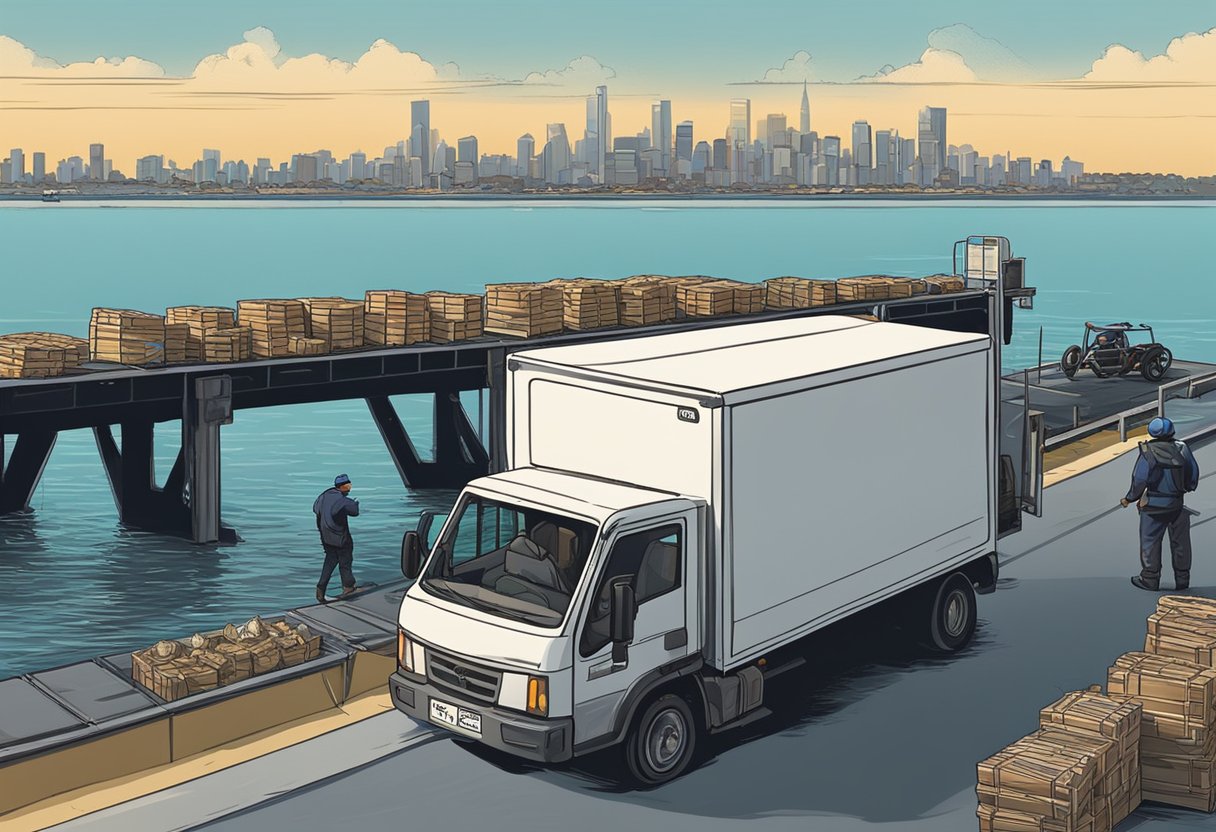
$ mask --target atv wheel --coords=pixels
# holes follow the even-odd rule
[[[1160,345],[1153,345],[1147,349],[1141,360],[1141,374],[1147,381],[1158,382],[1163,379],[1172,363],[1172,355],[1168,349]]]
[[[1060,362],[1060,366],[1062,371],[1067,378],[1072,379],[1075,375],[1080,366],[1082,355],[1081,348],[1076,345],[1072,345],[1064,352]]]

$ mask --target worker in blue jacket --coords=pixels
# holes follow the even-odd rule
[[[1197,461],[1186,443],[1174,439],[1174,425],[1167,417],[1153,418],[1148,427],[1150,440],[1140,444],[1140,453],[1134,468],[1131,487],[1120,503],[1124,509],[1136,501],[1140,511],[1140,542],[1141,574],[1131,578],[1132,585],[1148,591],[1159,591],[1162,566],[1162,547],[1164,535],[1168,530],[1176,590],[1184,592],[1189,586],[1192,557],[1190,534],[1190,511],[1184,507],[1184,494],[1197,490],[1200,477]]]
[[[350,478],[345,474],[341,474],[334,479],[334,487],[326,490],[314,501],[313,509],[325,556],[323,567],[316,591],[316,600],[321,603],[326,603],[326,589],[335,567],[339,569],[343,590],[338,598],[346,598],[356,590],[356,583],[353,573],[353,540],[349,529],[348,518],[359,515],[359,503],[348,496],[352,486]]]

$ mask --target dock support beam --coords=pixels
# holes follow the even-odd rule
[[[56,431],[41,431],[29,430],[17,435],[8,464],[4,465],[5,437],[0,433],[0,515],[28,510],[58,435]]]
[[[367,405],[405,486],[411,488],[460,488],[472,479],[488,472],[489,458],[461,402],[457,391],[443,391],[434,393],[433,429],[434,443],[434,457],[432,462],[423,462],[389,398],[385,396],[367,398]]]
[[[489,389],[488,414],[488,434],[490,462],[489,471],[495,473],[505,471],[507,467],[506,440],[506,385],[507,381],[506,368],[507,351],[503,349],[492,349],[487,352],[487,385]]]
[[[193,542],[203,544],[236,541],[236,532],[223,526],[220,515],[221,503],[221,475],[220,426],[232,423],[232,390],[231,377],[224,375],[196,379],[188,392],[182,420],[185,494],[190,514],[190,532]]]
[[[121,521],[125,524],[150,531],[189,537],[189,514],[183,497],[184,459],[180,451],[163,488],[156,486],[154,455],[154,424],[150,421],[130,421],[121,423],[121,450],[108,425],[94,427],[93,432]]]

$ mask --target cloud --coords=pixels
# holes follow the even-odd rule
[[[40,55],[23,44],[9,37],[0,35],[0,76],[34,76],[88,78],[161,77],[165,75],[163,68],[152,62],[136,57],[99,57],[90,62],[81,62],[62,65],[53,59]]]
[[[761,81],[768,83],[800,83],[818,80],[812,67],[812,55],[803,49],[786,59],[780,67],[767,69]]]
[[[615,69],[602,64],[594,57],[583,55],[571,61],[562,69],[528,73],[520,82],[526,84],[590,88],[616,77]]]
[[[897,68],[890,65],[884,66],[874,75],[858,77],[855,81],[863,83],[914,84],[966,83],[977,81],[977,75],[958,52],[932,48],[925,50],[918,61]]]
[[[1089,81],[1114,82],[1197,82],[1216,83],[1216,27],[1201,34],[1191,33],[1172,39],[1163,53],[1146,59],[1142,53],[1118,44],[1111,45],[1082,78]]]
[[[981,81],[998,81],[1025,80],[1035,76],[1033,68],[1022,58],[998,40],[984,36],[962,23],[932,30],[928,36],[928,44],[931,49],[956,53]]]

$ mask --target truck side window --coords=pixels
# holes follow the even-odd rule
[[[580,653],[584,658],[594,654],[609,642],[610,585],[613,578],[630,574],[638,606],[681,586],[682,532],[681,524],[671,524],[620,537],[615,544],[596,589],[580,641]]]

